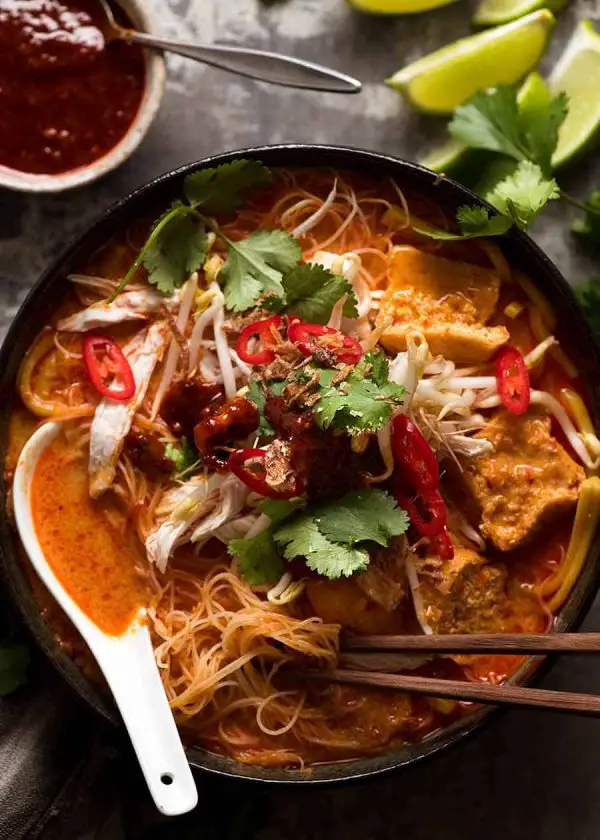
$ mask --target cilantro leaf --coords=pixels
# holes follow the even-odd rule
[[[455,233],[439,229],[425,229],[414,227],[415,232],[432,239],[448,241],[463,240],[481,237],[501,236],[512,227],[513,221],[509,216],[497,215],[490,217],[489,212],[486,208],[475,205],[463,205],[457,209],[456,216],[461,232]]]
[[[148,281],[164,294],[171,294],[185,283],[190,273],[196,270],[206,259],[208,243],[206,231],[204,224],[188,212],[185,206],[180,202],[176,202],[156,222],[142,251],[142,262],[148,272]]]
[[[389,364],[387,358],[383,352],[379,351],[369,351],[363,358],[355,368],[354,375],[364,377],[367,373],[378,387],[383,387],[389,384]]]
[[[174,468],[173,473],[178,476],[187,472],[198,464],[199,460],[197,452],[189,442],[186,437],[182,437],[180,441],[180,446],[178,447],[170,443],[165,446],[165,456],[173,462]]]
[[[527,159],[530,155],[521,131],[515,87],[509,85],[500,85],[490,91],[480,91],[456,109],[449,125],[450,135],[472,148],[484,149],[507,155],[519,161]]]
[[[344,430],[352,435],[364,431],[376,431],[382,428],[392,416],[392,406],[403,402],[405,388],[389,381],[389,368],[387,360],[382,352],[370,351],[344,381],[332,382],[337,371],[319,371],[320,377],[319,389],[320,397],[314,408],[316,422],[322,428],[326,429],[332,426]]]
[[[187,175],[184,182],[184,194],[190,205],[201,208],[203,213],[214,214],[231,212],[239,208],[247,191],[264,186],[271,181],[271,172],[260,161],[238,159],[214,168],[203,169]]]
[[[472,205],[465,205],[458,208],[457,213],[457,220],[461,229],[463,238],[471,238],[483,236],[494,236],[503,235],[511,227],[512,223],[510,219],[500,215],[490,217],[487,209],[483,207]]]
[[[224,283],[224,293],[226,306],[235,311],[243,311],[253,306],[262,293],[283,294],[282,275],[293,268],[298,262],[301,256],[301,247],[296,239],[283,230],[259,230],[244,239],[234,242],[225,237],[217,231],[226,242],[228,247],[227,259],[219,275],[220,282]]]
[[[207,221],[199,211],[200,207],[204,213],[230,212],[238,208],[246,191],[263,185],[270,180],[270,171],[258,161],[236,160],[218,167],[198,171],[187,176],[184,182],[184,194],[189,204],[178,200],[158,219],[138,255],[122,279],[108,299],[109,304],[125,288],[142,264],[148,269],[150,283],[166,294],[172,294],[206,258],[208,243],[205,227]],[[212,224],[218,234],[218,226]]]
[[[519,164],[514,174],[508,177],[496,185],[492,191],[486,195],[486,199],[505,215],[510,217],[521,228],[525,228],[532,222],[545,206],[547,202],[560,196],[560,191],[556,182],[553,178],[546,178],[538,165],[526,160]]]
[[[545,175],[549,175],[551,168],[551,159],[558,142],[558,132],[568,112],[568,98],[564,92],[551,99],[549,94],[534,105],[528,104],[519,105],[516,87],[509,85],[500,85],[490,91],[480,91],[456,109],[449,127],[451,135],[471,148],[482,149],[508,156],[520,162],[528,160],[538,165]]]
[[[313,512],[314,517],[322,533],[331,540],[338,542],[348,542],[352,544],[367,541],[372,541],[386,547],[391,538],[402,534],[407,530],[409,522],[406,512],[398,507],[394,498],[383,490],[373,489],[356,491],[348,493],[339,500]]]
[[[600,249],[600,187],[592,192],[586,202],[586,211],[584,216],[576,220],[572,226],[572,231],[583,238],[590,244]]]
[[[259,415],[259,423],[257,433],[262,436],[271,436],[275,434],[275,430],[265,414],[265,408],[267,396],[267,392],[264,384],[257,380],[249,380],[247,397],[257,408]],[[280,396],[286,386],[285,382],[270,381],[268,385],[268,391],[274,396]]]
[[[369,562],[368,544],[374,543],[387,547],[392,538],[405,532],[408,526],[408,517],[389,494],[380,489],[367,489],[348,493],[336,500],[305,508],[302,501],[263,500],[260,505],[261,510],[272,519],[272,525],[255,537],[245,540],[232,540],[228,551],[238,559],[238,568],[251,585],[273,582],[281,576],[283,569],[281,556],[290,561],[298,557],[304,558],[309,568],[331,579],[347,576],[366,569]]]
[[[574,289],[587,318],[593,330],[600,335],[600,279],[596,279],[584,284],[577,285]]]
[[[286,559],[291,560],[297,557],[304,557],[309,568],[331,579],[347,576],[366,569],[369,561],[368,552],[364,549],[358,549],[329,540],[320,530],[316,521],[308,516],[302,516],[278,529],[274,536],[276,543],[281,546]]]
[[[551,160],[558,143],[559,130],[567,115],[569,104],[568,97],[564,91],[552,99],[548,93],[547,101],[539,103],[537,107],[530,106],[526,109],[519,107],[519,120],[529,153],[528,157],[534,162],[538,164],[544,173],[548,175],[551,171]]]
[[[25,682],[27,667],[29,663],[29,653],[26,647],[20,645],[7,642],[2,642],[0,645],[0,696],[9,694]]]
[[[331,579],[347,576],[366,569],[369,562],[368,543],[377,543],[386,547],[392,538],[405,532],[408,526],[408,518],[405,512],[397,507],[395,500],[383,490],[367,489],[348,493],[336,500],[323,504],[310,506],[274,529],[273,539],[280,547],[286,559],[290,560],[303,556],[309,568]]]
[[[284,572],[284,564],[273,538],[272,528],[268,528],[255,536],[248,539],[238,539],[230,540],[228,547],[228,552],[237,559],[237,565],[240,573],[250,585],[261,585],[277,582]]]
[[[305,321],[311,323],[326,324],[333,308],[343,295],[347,295],[342,312],[347,317],[357,317],[357,301],[351,285],[343,276],[337,275],[320,265],[305,263],[296,266],[284,275],[282,281],[284,292],[283,297],[269,297],[261,304],[271,311],[295,314]]]

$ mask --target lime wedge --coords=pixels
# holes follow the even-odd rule
[[[455,167],[462,159],[468,150],[467,146],[454,138],[450,137],[447,141],[435,148],[426,156],[419,161],[421,165],[440,173],[446,173]]]
[[[457,0],[348,0],[351,6],[358,10],[374,14],[410,14],[419,13],[450,4]]]
[[[532,71],[523,82],[517,94],[517,100],[520,114],[529,116],[538,112],[541,108],[545,108],[550,100],[551,96],[548,85],[537,71]]]
[[[537,118],[538,110],[546,105],[551,95],[547,85],[538,72],[535,71],[529,74],[521,86],[517,96],[519,110],[522,116],[533,121]],[[425,157],[419,161],[424,166],[438,172],[450,172],[465,161],[469,152],[468,147],[451,136],[447,141],[435,148]]]
[[[514,83],[527,74],[538,62],[543,54],[555,23],[552,13],[542,9],[516,21],[457,41],[433,53],[402,69],[385,81],[400,93],[420,112],[436,114],[448,114],[479,90],[505,83]]]
[[[560,129],[557,148],[552,159],[554,169],[568,162],[586,147],[596,135],[600,126],[600,36],[589,21],[581,21],[576,28],[571,39],[549,78],[548,83],[552,96],[564,90],[569,98],[569,110],[565,121]]]
[[[548,9],[553,12],[559,12],[566,4],[567,0],[481,0],[475,12],[472,22],[475,27],[487,27],[505,24],[543,8]]]

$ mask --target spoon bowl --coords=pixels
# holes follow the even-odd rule
[[[144,610],[140,611],[123,635],[117,636],[106,634],[75,603],[56,576],[42,550],[35,529],[31,500],[32,482],[38,462],[46,449],[61,431],[62,423],[48,422],[41,426],[31,437],[21,452],[15,474],[13,492],[15,517],[21,540],[37,574],[81,634],[97,661],[111,690],[126,727],[151,794],[158,809],[165,815],[174,816],[193,810],[198,800],[196,786],[167,700],[154,657],[149,630],[144,621]]]

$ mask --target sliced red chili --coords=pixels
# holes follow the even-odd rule
[[[337,361],[346,364],[356,364],[363,357],[363,350],[359,342],[339,331],[326,326],[293,320],[288,327],[288,339],[295,344],[303,355],[310,357],[320,344],[318,340],[324,336],[332,336],[320,345],[332,351]]]
[[[423,494],[418,494],[412,498],[398,493],[397,497],[398,505],[407,512],[412,524],[421,536],[434,537],[440,534],[446,525],[447,515],[444,501],[438,490],[434,490]]]
[[[451,560],[454,556],[454,547],[447,527],[445,526],[440,533],[431,538],[430,539],[430,545],[431,553],[440,557],[443,559]]]
[[[496,358],[496,379],[498,392],[506,409],[514,415],[520,415],[526,412],[530,404],[530,386],[529,373],[524,359],[521,353],[514,347],[505,347]]]
[[[439,485],[439,469],[436,457],[431,447],[416,425],[404,414],[395,417],[392,422],[392,437],[391,442],[394,458],[402,473],[418,493],[436,490]]]
[[[232,473],[253,491],[268,498],[277,499],[288,499],[299,495],[299,490],[296,486],[289,491],[276,491],[266,482],[266,474],[263,463],[268,451],[262,449],[244,448],[233,452],[229,458],[227,463]]]
[[[88,376],[95,389],[103,396],[118,401],[127,401],[135,395],[135,382],[132,370],[126,358],[118,345],[113,339],[101,335],[87,334],[83,341],[83,357]]]
[[[269,364],[275,359],[275,353],[273,347],[277,341],[277,332],[282,326],[282,319],[278,314],[268,318],[253,322],[242,329],[237,344],[236,349],[239,356],[243,361],[249,364]],[[260,347],[250,351],[249,344],[254,339]]]

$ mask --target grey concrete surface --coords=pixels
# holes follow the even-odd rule
[[[366,86],[358,98],[287,91],[245,81],[176,57],[169,59],[169,83],[160,115],[138,152],[121,169],[89,188],[56,197],[35,197],[0,191],[0,331],[5,330],[32,282],[50,259],[102,209],[134,187],[169,168],[211,153],[258,143],[304,141],[347,144],[414,158],[426,151],[444,132],[441,121],[412,114],[397,94],[382,85],[382,79],[403,64],[468,32],[471,7],[466,0],[425,15],[395,19],[371,18],[352,12],[342,0],[147,0],[162,34],[269,48],[324,62],[360,77]],[[255,837],[261,840],[374,840],[403,837],[413,840],[522,840],[594,840],[600,836],[600,774],[595,763],[600,752],[600,721],[539,713],[511,712],[497,719],[484,733],[443,756],[402,773],[336,789],[300,790],[269,789],[244,794],[243,801],[260,803],[261,817],[245,830],[243,814],[240,837]],[[534,235],[572,282],[600,273],[600,264],[574,243],[568,232],[569,211],[556,205],[537,224]],[[573,659],[559,663],[544,683],[555,688],[600,691],[600,666],[594,659]],[[548,69],[566,41],[577,18],[600,19],[599,0],[576,0],[560,17],[557,32],[542,68]],[[599,153],[563,176],[564,188],[582,197],[593,184],[600,183]],[[600,630],[600,604],[597,600],[585,628]],[[224,784],[220,796],[240,791]]]

